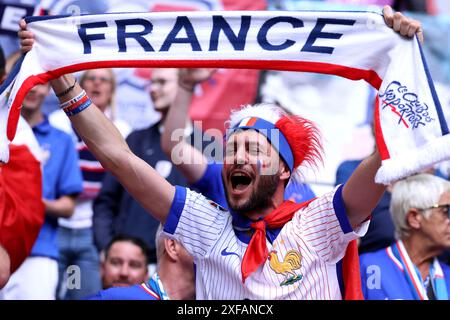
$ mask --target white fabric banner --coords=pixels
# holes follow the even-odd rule
[[[377,144],[383,161],[376,178],[377,182],[386,183],[411,174],[450,157],[448,129],[436,93],[417,39],[405,39],[386,26],[381,14],[366,12],[340,12],[216,11],[206,12],[185,12],[131,13],[77,16],[73,17],[31,17],[27,19],[28,27],[35,35],[35,43],[32,50],[25,55],[0,90],[0,116],[5,117],[0,122],[0,160],[7,161],[7,144],[14,136],[21,103],[28,90],[36,84],[46,82],[63,74],[91,68],[114,67],[206,67],[267,69],[316,72],[342,76],[352,80],[363,79],[379,90],[379,104],[375,114]]]

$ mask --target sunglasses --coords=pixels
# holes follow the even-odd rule
[[[426,210],[439,208],[443,208],[442,212],[445,214],[447,214],[447,216],[450,220],[450,209],[449,211],[450,204],[445,204],[437,205],[437,204],[430,207],[421,209],[419,209],[424,211]]]

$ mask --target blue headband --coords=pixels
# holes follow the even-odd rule
[[[278,152],[289,168],[291,172],[293,172],[294,166],[294,158],[293,153],[289,144],[286,138],[280,130],[272,123],[263,119],[254,117],[244,119],[236,126],[232,128],[227,131],[227,140],[231,134],[238,130],[252,129],[257,131],[265,136],[271,144]]]

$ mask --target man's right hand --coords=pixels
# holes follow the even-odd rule
[[[19,23],[20,30],[18,32],[18,36],[20,40],[20,51],[23,53],[30,51],[34,43],[34,36],[32,32],[27,30],[27,25],[24,19],[21,19]]]

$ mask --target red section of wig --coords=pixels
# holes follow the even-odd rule
[[[286,138],[292,150],[294,158],[294,169],[301,165],[307,164],[313,167],[317,168],[318,164],[323,162],[322,155],[323,149],[320,137],[320,132],[314,123],[297,115],[290,115],[288,116],[284,116],[277,121],[275,125],[282,133]]]

